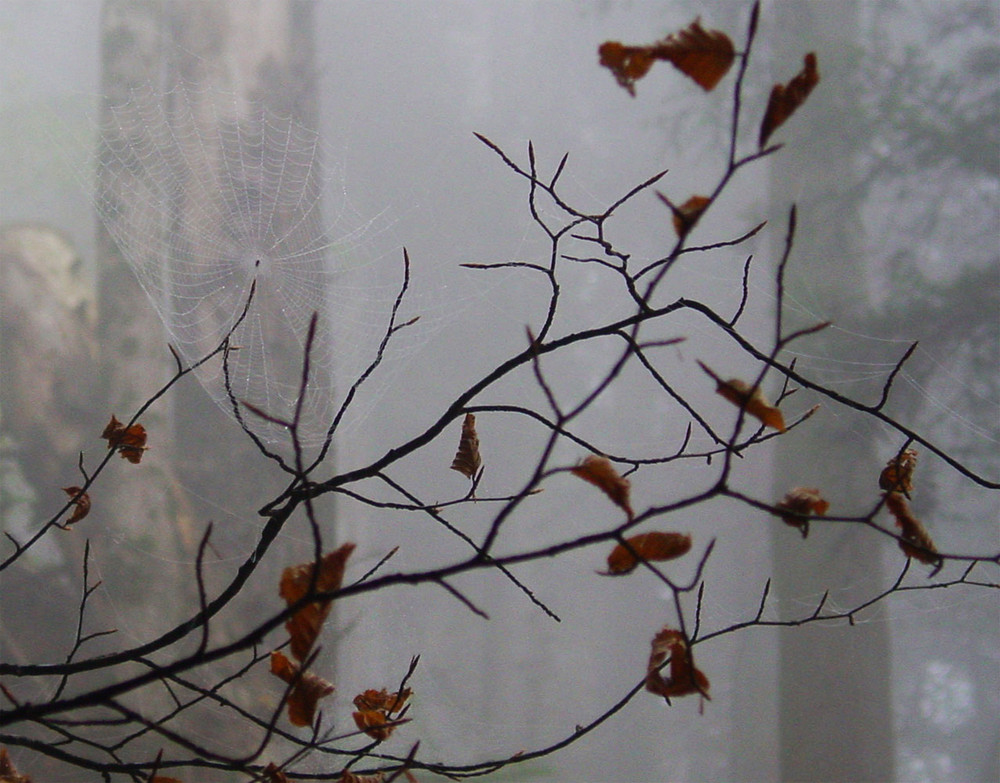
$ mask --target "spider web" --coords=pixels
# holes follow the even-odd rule
[[[313,314],[317,314],[309,383],[301,405],[299,437],[308,446],[322,441],[350,385],[376,357],[402,277],[399,248],[378,257],[374,244],[390,224],[384,213],[366,220],[350,207],[342,178],[329,173],[337,158],[324,151],[319,131],[258,101],[246,106],[239,96],[178,81],[166,90],[147,83],[134,86],[112,100],[101,129],[97,212],[158,311],[173,347],[188,364],[213,351],[232,330],[227,362],[211,361],[197,370],[199,381],[224,411],[234,416],[234,401],[248,402],[276,419],[292,420],[298,402],[306,337]],[[244,423],[268,445],[290,442],[285,426],[243,413]],[[402,329],[390,344],[391,366],[418,344]]]

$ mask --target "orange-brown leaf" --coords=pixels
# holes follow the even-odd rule
[[[634,516],[630,501],[630,482],[618,474],[610,461],[606,457],[595,455],[589,455],[580,464],[572,469],[572,473],[602,490],[612,502],[624,510],[630,519]]]
[[[353,703],[359,710],[352,715],[359,728],[375,740],[383,741],[389,737],[405,706],[412,693],[411,689],[405,688],[399,692],[391,693],[384,689],[380,690],[368,689],[354,698]]]
[[[344,770],[338,780],[338,783],[384,783],[388,780],[397,780],[400,769],[395,773],[392,778],[386,778],[386,773],[382,772],[378,772],[370,774],[357,774],[353,773],[349,770]],[[417,783],[415,776],[408,770],[400,770],[407,783]]]
[[[709,700],[709,682],[706,676],[694,666],[691,651],[682,632],[665,626],[652,640],[652,649],[647,669],[646,682],[646,689],[653,693],[669,698],[697,693]],[[660,670],[669,655],[670,659],[670,678],[664,678]]]
[[[712,201],[707,197],[698,195],[693,195],[678,208],[667,202],[671,209],[674,228],[678,236],[682,237],[687,235],[697,222],[703,212]]]
[[[383,712],[379,710],[361,710],[353,712],[353,717],[357,726],[369,736],[374,739],[380,741],[385,741],[392,733],[395,726],[390,724],[391,719]]]
[[[289,779],[279,767],[274,762],[270,762],[263,772],[265,783],[290,783]]]
[[[634,83],[647,74],[655,60],[669,61],[679,70],[707,91],[712,90],[729,70],[735,57],[735,49],[729,37],[718,30],[706,30],[700,26],[700,19],[696,19],[689,27],[648,46],[628,46],[615,41],[607,41],[599,47],[600,64],[610,69],[619,85],[635,96]]]
[[[333,693],[335,689],[333,685],[313,673],[300,670],[297,664],[291,661],[281,651],[273,651],[271,655],[271,663],[270,672],[292,686],[288,699],[289,722],[297,726],[311,726],[314,721],[317,704],[320,699]]]
[[[634,83],[648,72],[654,61],[651,51],[651,47],[627,46],[615,41],[607,41],[600,46],[598,51],[601,65],[610,69],[614,75],[619,85],[628,91],[630,95],[635,96]]]
[[[651,48],[654,57],[667,60],[706,91],[711,91],[729,70],[735,57],[735,50],[732,42],[726,34],[716,30],[706,30],[700,26],[700,17],[687,28],[669,36]]]
[[[765,425],[784,433],[786,429],[783,415],[779,408],[770,404],[759,387],[752,387],[747,383],[739,379],[723,380],[702,362],[698,362],[702,369],[712,377],[717,383],[717,393],[739,407],[743,408]]]
[[[901,530],[902,539],[899,543],[900,548],[906,555],[926,564],[937,566],[941,561],[933,541],[922,524],[913,514],[907,501],[900,492],[888,492],[886,496],[886,506],[895,519],[897,525]]]
[[[368,689],[354,698],[353,703],[360,710],[377,710],[389,713],[399,712],[406,703],[412,694],[411,689],[405,688],[401,691],[390,694],[385,688],[379,691]]]
[[[140,463],[144,452],[148,449],[146,445],[147,434],[143,425],[136,423],[126,427],[113,415],[100,437],[107,440],[109,449],[117,449],[120,456],[134,464]]]
[[[789,491],[777,505],[778,509],[793,513],[780,515],[785,524],[798,528],[801,532],[804,539],[808,535],[809,519],[794,515],[798,514],[809,515],[824,515],[829,508],[830,503],[822,497],[818,488],[796,487]]]
[[[338,780],[338,783],[383,783],[386,779],[383,772],[377,772],[372,774],[366,775],[357,774],[353,773],[349,770],[344,770]]]
[[[811,52],[805,55],[803,69],[785,85],[775,84],[772,89],[765,114],[760,127],[759,145],[762,149],[773,132],[787,120],[806,99],[812,90],[820,81],[815,53]]]
[[[652,561],[661,561],[675,559],[685,554],[690,550],[692,542],[690,535],[678,533],[655,531],[636,535],[625,540],[628,546],[617,544],[607,558],[608,568],[607,575],[623,575],[632,572],[641,560]]]
[[[76,486],[62,488],[71,498],[71,502],[75,507],[70,517],[66,520],[65,525],[68,526],[81,520],[89,514],[91,507],[91,502],[88,493],[82,491],[83,488]],[[4,780],[0,777],[0,783]]]
[[[917,462],[917,452],[912,449],[906,449],[901,453],[889,460],[886,466],[881,472],[879,478],[879,487],[888,492],[901,492],[908,497],[913,488],[912,483],[912,478]]]
[[[19,775],[10,758],[6,747],[0,747],[0,783],[32,783],[30,777],[26,775]]]
[[[459,447],[450,467],[470,479],[474,479],[479,471],[482,463],[479,451],[479,441],[475,426],[475,415],[471,413],[466,413],[463,423]]]
[[[307,604],[293,614],[285,624],[290,636],[292,655],[301,662],[305,659],[317,638],[330,609],[330,600],[320,600]],[[346,561],[356,546],[352,543],[345,543],[336,550],[325,555],[322,560],[316,577],[315,590],[319,592],[333,591],[341,587]],[[280,583],[280,594],[288,607],[302,599],[309,590],[316,564],[311,562],[285,568]]]

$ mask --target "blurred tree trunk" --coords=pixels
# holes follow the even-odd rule
[[[141,166],[129,166],[112,150],[127,139],[129,144],[154,145],[156,129],[137,122],[131,125],[114,122],[112,110],[134,99],[132,89],[139,83],[161,88],[165,77],[160,61],[168,35],[162,24],[163,4],[109,1],[103,9],[101,51],[101,145],[98,152],[97,199],[118,205],[113,217],[97,226],[98,333],[108,419],[113,414],[123,422],[170,377],[173,363],[160,321],[112,235],[123,230],[110,221],[117,220],[122,225],[146,225],[149,235],[145,247],[163,246],[170,228],[158,203],[158,188],[149,171]],[[181,554],[172,512],[171,469],[174,450],[171,400],[165,399],[141,418],[149,437],[150,449],[139,466],[116,460],[106,481],[93,492],[95,528],[106,533],[96,541],[95,553],[101,562],[114,562],[114,572],[104,584],[113,592],[116,615],[113,625],[131,638],[143,639],[178,618],[181,601],[162,602],[162,590],[176,589],[182,577],[177,567]],[[151,570],[148,558],[157,558],[162,566]],[[145,100],[155,101],[157,88]]]
[[[227,214],[220,202],[241,195],[208,187],[210,182],[235,183],[223,170],[226,155],[240,155],[243,149],[222,150],[221,138],[241,140],[260,127],[262,110],[316,129],[318,112],[313,75],[312,4],[281,0],[255,2],[178,0],[143,3],[109,0],[104,7],[103,36],[102,132],[105,138],[116,133],[133,149],[150,149],[154,163],[169,161],[174,170],[164,172],[110,153],[105,143],[99,169],[99,198],[114,201],[123,226],[141,225],[155,234],[131,245],[140,248],[164,248],[209,260],[226,225],[210,216]],[[155,554],[184,598],[194,597],[194,556],[208,521],[217,521],[212,540],[222,557],[242,556],[253,543],[255,524],[225,525],[233,519],[255,520],[257,506],[279,489],[284,478],[193,379],[186,379],[143,417],[151,449],[141,466],[122,464],[115,475],[114,497],[104,499],[109,525],[119,526],[125,545],[143,548],[134,562],[146,565],[141,552]],[[112,237],[114,227],[101,226],[98,235],[100,328],[111,411],[126,417],[173,373],[175,367],[161,322]],[[292,343],[276,347],[273,371],[297,377],[301,361],[301,347]],[[165,602],[157,595],[158,629],[165,627],[161,612],[169,605],[186,614],[195,604],[187,600]],[[274,213],[271,228],[279,236],[302,216]],[[184,153],[157,157],[156,145],[169,137]],[[158,202],[167,176],[176,183],[169,206]],[[113,107],[137,101],[150,103],[116,115]],[[164,290],[170,292],[168,259],[155,260],[163,266]],[[137,595],[136,621],[150,611]],[[312,172],[315,187],[322,187],[318,161]],[[240,600],[259,604],[261,595],[247,595]],[[319,236],[321,216],[314,213],[315,231]],[[129,126],[121,118],[142,117]],[[120,566],[127,569],[131,560],[125,555]],[[136,219],[144,209],[148,220]]]
[[[125,157],[103,145],[97,187],[102,204],[114,203],[121,226],[101,226],[98,233],[100,332],[111,411],[124,419],[176,371],[163,324],[112,237],[137,225],[154,234],[122,243],[143,253],[167,247],[173,258],[150,259],[162,267],[162,295],[172,297],[172,261],[182,253],[210,265],[226,242],[222,238],[232,203],[251,198],[255,183],[238,181],[224,166],[247,152],[245,139],[259,139],[265,114],[317,128],[317,99],[312,73],[312,4],[275,0],[256,2],[181,0],[141,3],[130,0],[109,0],[104,7],[102,137],[123,136],[112,147],[136,152]],[[288,478],[258,451],[236,422],[225,415],[194,378],[186,378],[142,417],[151,447],[141,465],[117,464],[112,479],[100,488],[105,526],[114,533],[103,542],[103,558],[114,564],[114,593],[114,623],[133,641],[146,641],[191,614],[198,605],[195,571],[199,541],[211,521],[214,526],[204,574],[208,593],[226,580],[255,544],[259,523],[256,508],[279,492]],[[245,618],[277,604],[278,571],[300,555],[279,551],[212,624],[211,644],[223,643],[241,633]],[[275,338],[267,310],[261,309],[259,323],[275,359],[268,369],[295,384],[302,362],[301,349],[284,330]],[[203,723],[202,741],[236,748],[248,740],[230,725],[193,710],[187,719]],[[294,225],[319,237],[321,216],[288,214],[276,208],[268,217],[270,230],[282,237]],[[252,679],[229,695],[250,704],[256,698]],[[312,161],[310,187],[322,187],[319,161]],[[204,323],[211,342],[222,340],[220,325]],[[274,151],[277,160],[293,150]]]
[[[822,80],[806,108],[784,131],[787,144],[772,166],[773,225],[786,226],[788,203],[799,204],[798,229],[786,284],[785,331],[827,319],[848,329],[871,310],[866,289],[866,263],[858,240],[862,235],[861,196],[852,175],[862,117],[856,103],[861,90],[857,54],[858,5],[852,2],[782,4],[774,81],[785,81],[801,67],[803,52],[817,51]],[[858,624],[816,624],[779,630],[778,672],[779,760],[782,781],[887,781],[895,778],[889,629],[884,608],[878,606],[858,617]],[[833,587],[828,606],[849,607],[869,598],[884,586],[881,544],[862,526],[814,525],[805,541],[792,527],[776,524],[773,532],[774,586],[782,619],[802,618],[814,610],[827,589]],[[818,486],[832,505],[831,514],[862,514],[877,500],[879,461],[875,452],[875,432],[844,412],[821,411],[813,422],[781,439],[776,448],[773,497],[777,499],[794,486]],[[841,331],[806,339],[791,348],[848,362],[869,358],[851,354]],[[857,385],[848,392],[865,400],[878,389]]]

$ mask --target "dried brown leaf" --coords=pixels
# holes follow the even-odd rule
[[[654,531],[637,535],[626,539],[628,546],[617,544],[607,558],[608,568],[606,575],[624,575],[632,572],[641,560],[652,561],[662,561],[674,559],[684,555],[690,550],[692,542],[690,535],[678,533]]]
[[[628,91],[630,95],[635,96],[634,83],[648,72],[654,62],[654,58],[651,53],[651,47],[633,46],[628,46],[616,41],[607,41],[600,46],[598,52],[601,65],[610,69],[614,75],[619,85]]]
[[[815,53],[811,52],[804,56],[804,68],[785,85],[775,84],[772,89],[765,114],[760,127],[759,145],[762,149],[773,132],[787,120],[806,99],[812,90],[820,81]]]
[[[809,523],[808,519],[796,516],[794,514],[817,515],[824,515],[829,508],[830,503],[822,497],[818,488],[796,487],[789,491],[777,505],[778,509],[794,513],[781,515],[782,520],[788,525],[798,528],[804,538],[808,535]]]
[[[384,772],[378,772],[370,774],[357,774],[353,773],[349,770],[344,770],[338,780],[338,783],[386,783],[389,779]],[[417,783],[417,780],[410,771],[405,769],[401,771],[407,783]],[[399,770],[394,774],[398,776]],[[394,775],[392,779],[398,779]]]
[[[264,778],[264,783],[290,783],[290,780],[278,766],[272,762],[270,762],[263,772]]]
[[[353,718],[358,728],[370,737],[378,741],[384,741],[390,737],[395,726],[390,724],[391,720],[384,712],[377,710],[361,710],[353,712]]]
[[[355,774],[348,770],[344,770],[338,780],[338,783],[383,783],[386,779],[384,773],[378,772],[367,775]]]
[[[300,671],[298,665],[291,661],[281,651],[273,651],[271,655],[270,672],[292,686],[288,699],[289,722],[297,726],[311,726],[314,721],[317,704],[320,699],[333,693],[335,689],[333,685],[313,673],[306,671]]]
[[[607,41],[599,47],[600,64],[611,69],[619,85],[635,96],[634,83],[647,73],[655,60],[664,60],[670,62],[679,70],[707,91],[712,90],[729,70],[735,57],[735,49],[729,37],[720,31],[703,29],[700,24],[700,19],[696,19],[691,25],[649,46],[627,46],[615,41]]]
[[[700,26],[700,17],[687,28],[669,36],[653,47],[653,56],[667,60],[706,91],[711,91],[725,75],[731,66],[735,56],[735,50],[732,42],[726,34],[716,30],[706,30]]]
[[[352,715],[359,728],[374,739],[382,741],[388,738],[392,733],[394,726],[412,693],[408,687],[392,694],[384,689],[380,690],[368,689],[354,698],[353,703],[359,710]]]
[[[108,449],[117,449],[120,456],[134,464],[140,463],[144,452],[149,449],[146,445],[147,435],[143,425],[136,423],[126,427],[113,415],[102,433],[101,438],[108,440]]]
[[[76,486],[62,488],[64,492],[72,498],[71,502],[75,507],[70,517],[66,520],[65,525],[69,526],[83,519],[89,514],[91,507],[91,501],[88,493],[82,491],[83,488]],[[0,778],[0,783],[2,783],[2,778]]]
[[[290,636],[292,654],[298,661],[303,661],[312,647],[329,612],[331,602],[327,599],[307,604],[293,614],[285,624]],[[347,559],[356,546],[352,543],[347,543],[324,556],[316,580],[315,590],[324,592],[338,589],[341,585]],[[315,568],[314,562],[284,568],[280,584],[280,594],[288,607],[302,599],[309,590]]]
[[[31,778],[26,775],[19,775],[10,758],[6,747],[0,747],[0,783],[32,783]]]
[[[879,485],[881,489],[890,492],[902,492],[908,499],[913,488],[912,483],[912,477],[916,466],[918,455],[916,450],[906,448],[903,452],[890,459],[881,472],[879,478]]]
[[[479,448],[479,439],[475,427],[476,419],[474,414],[466,413],[463,423],[459,447],[450,468],[457,471],[471,480],[474,480],[482,464]]]
[[[630,501],[630,482],[618,474],[610,461],[606,457],[595,455],[589,455],[577,466],[571,469],[573,474],[596,486],[604,492],[612,502],[624,510],[630,519],[634,516]]]
[[[710,198],[698,195],[693,195],[678,208],[667,202],[671,208],[673,224],[676,232],[680,237],[686,236],[697,222],[703,212],[711,202]]]
[[[646,689],[653,693],[669,698],[697,693],[709,700],[709,682],[706,676],[694,666],[690,648],[684,635],[681,631],[665,627],[652,639],[652,649],[647,668]],[[669,655],[670,661],[670,677],[664,678],[660,669]]]
[[[933,541],[922,524],[913,514],[905,497],[900,492],[888,492],[885,496],[887,508],[894,517],[897,525],[901,530],[902,539],[899,543],[900,548],[906,555],[926,564],[936,566],[940,565],[942,559],[937,556],[937,550]]]
[[[405,688],[401,691],[391,694],[385,689],[379,690],[369,689],[356,696],[353,701],[354,705],[361,710],[379,710],[390,714],[398,712],[403,708],[412,694],[411,689]]]
[[[786,427],[782,412],[767,400],[760,387],[752,387],[747,383],[739,379],[723,380],[703,363],[699,361],[698,363],[706,373],[716,380],[717,386],[716,392],[723,397],[739,407],[743,408],[766,426],[770,427],[780,432],[786,432]]]

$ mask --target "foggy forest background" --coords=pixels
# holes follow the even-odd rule
[[[537,259],[547,250],[526,209],[524,186],[473,133],[522,158],[528,141],[549,170],[569,151],[564,187],[579,203],[596,209],[660,169],[670,169],[659,187],[677,198],[702,191],[719,174],[726,142],[724,95],[707,97],[664,64],[628,96],[596,61],[601,41],[651,42],[701,16],[704,24],[741,36],[750,4],[674,2],[329,2],[315,4],[310,83],[314,83],[329,222],[349,237],[351,295],[338,303],[332,382],[369,335],[368,309],[392,301],[402,245],[413,260],[413,310],[422,317],[333,451],[336,465],[374,456],[519,345],[544,299],[514,271],[483,275],[458,265]],[[799,232],[788,280],[793,325],[831,320],[834,327],[800,350],[799,364],[845,395],[873,394],[907,345],[921,341],[894,403],[911,424],[995,478],[1000,434],[1000,255],[1000,13],[995,2],[789,2],[764,3],[750,85],[758,96],[799,69],[803,52],[816,51],[824,78],[807,105],[779,134],[785,149],[745,174],[713,214],[713,236],[735,236],[763,219],[780,226],[797,203]],[[736,633],[698,650],[700,667],[712,673],[712,701],[704,704],[641,699],[565,753],[496,774],[495,780],[587,780],[596,768],[607,781],[800,779],[802,765],[827,771],[823,779],[895,779],[909,781],[995,781],[1000,775],[1000,626],[995,592],[931,591],[892,596],[857,623]],[[486,623],[433,590],[391,591],[337,612],[337,640],[323,650],[343,701],[370,680],[392,682],[420,650],[418,726],[447,725],[421,748],[463,761],[553,741],[643,671],[649,634],[670,612],[669,593],[618,612],[629,585],[592,578],[602,559],[586,550],[564,560],[531,563],[522,578],[555,604],[564,621],[557,627],[499,578],[476,574],[461,589],[492,618]],[[0,0],[0,228],[39,223],[62,233],[81,259],[61,285],[68,303],[107,330],[108,291],[142,293],[129,276],[102,280],[92,169],[101,86],[100,1]],[[177,607],[143,590],[145,568],[187,574],[200,525],[211,519],[220,560],[244,555],[260,523],[254,511],[282,485],[252,453],[232,482],[228,478],[236,425],[193,384],[168,405],[163,424],[176,429],[175,464],[150,462],[168,477],[174,516],[169,542],[105,516],[89,522],[94,572],[105,582],[98,609],[128,642],[141,640]],[[808,539],[774,519],[715,501],[681,513],[671,525],[707,538],[722,519],[739,531],[740,546],[716,550],[704,577],[711,597],[704,623],[723,626],[754,615],[765,580],[773,576],[782,613],[808,611],[828,588],[832,606],[850,607],[883,589],[898,571],[899,550],[848,526],[814,526]],[[104,401],[89,411],[87,360],[75,364],[72,411],[29,412],[31,379],[9,377],[11,343],[0,345],[0,506],[4,528],[21,534],[59,502],[47,489],[71,484],[79,448],[94,449],[108,411],[139,400]],[[745,491],[776,497],[821,475],[837,514],[861,513],[873,492],[871,476],[900,446],[858,416],[828,408],[788,436],[745,476]],[[78,602],[80,537],[39,550],[19,573],[0,576],[0,657],[7,661],[62,648]],[[950,551],[997,552],[1000,500],[977,493],[929,460],[922,468],[919,514]],[[594,529],[608,509],[581,499],[580,486],[552,482],[508,546]],[[602,398],[586,423],[613,444],[678,439],[684,432],[666,409],[653,428],[621,414],[646,404],[639,391]],[[706,297],[739,274],[747,251],[774,264],[782,236],[763,233],[752,248],[720,252],[679,273],[671,285]],[[358,561],[372,567],[398,534],[379,514],[335,507],[327,505],[333,539],[358,543]],[[523,432],[481,417],[486,487],[502,487],[532,443]],[[119,364],[154,378],[171,365],[163,324],[144,298],[133,298],[145,328],[140,345],[161,351],[149,365],[144,350]],[[41,456],[24,447],[17,422],[73,418],[91,428]],[[655,255],[673,228],[649,225],[650,209],[627,214],[614,226],[634,253]],[[587,383],[605,367],[582,351],[558,367],[561,384]],[[678,353],[687,361],[729,348],[693,323]],[[596,277],[581,266],[573,305],[582,314],[605,307]],[[430,535],[399,552],[396,568],[437,562],[439,541]],[[750,311],[749,333],[771,329],[763,276]],[[431,497],[460,491],[463,477],[440,470],[423,490]],[[310,557],[309,541],[289,533],[283,543],[289,564]],[[246,597],[246,613],[276,597],[263,589]],[[697,469],[688,465],[662,477],[681,486]],[[434,458],[446,467],[455,444],[448,441]],[[0,320],[16,310],[0,289]]]

